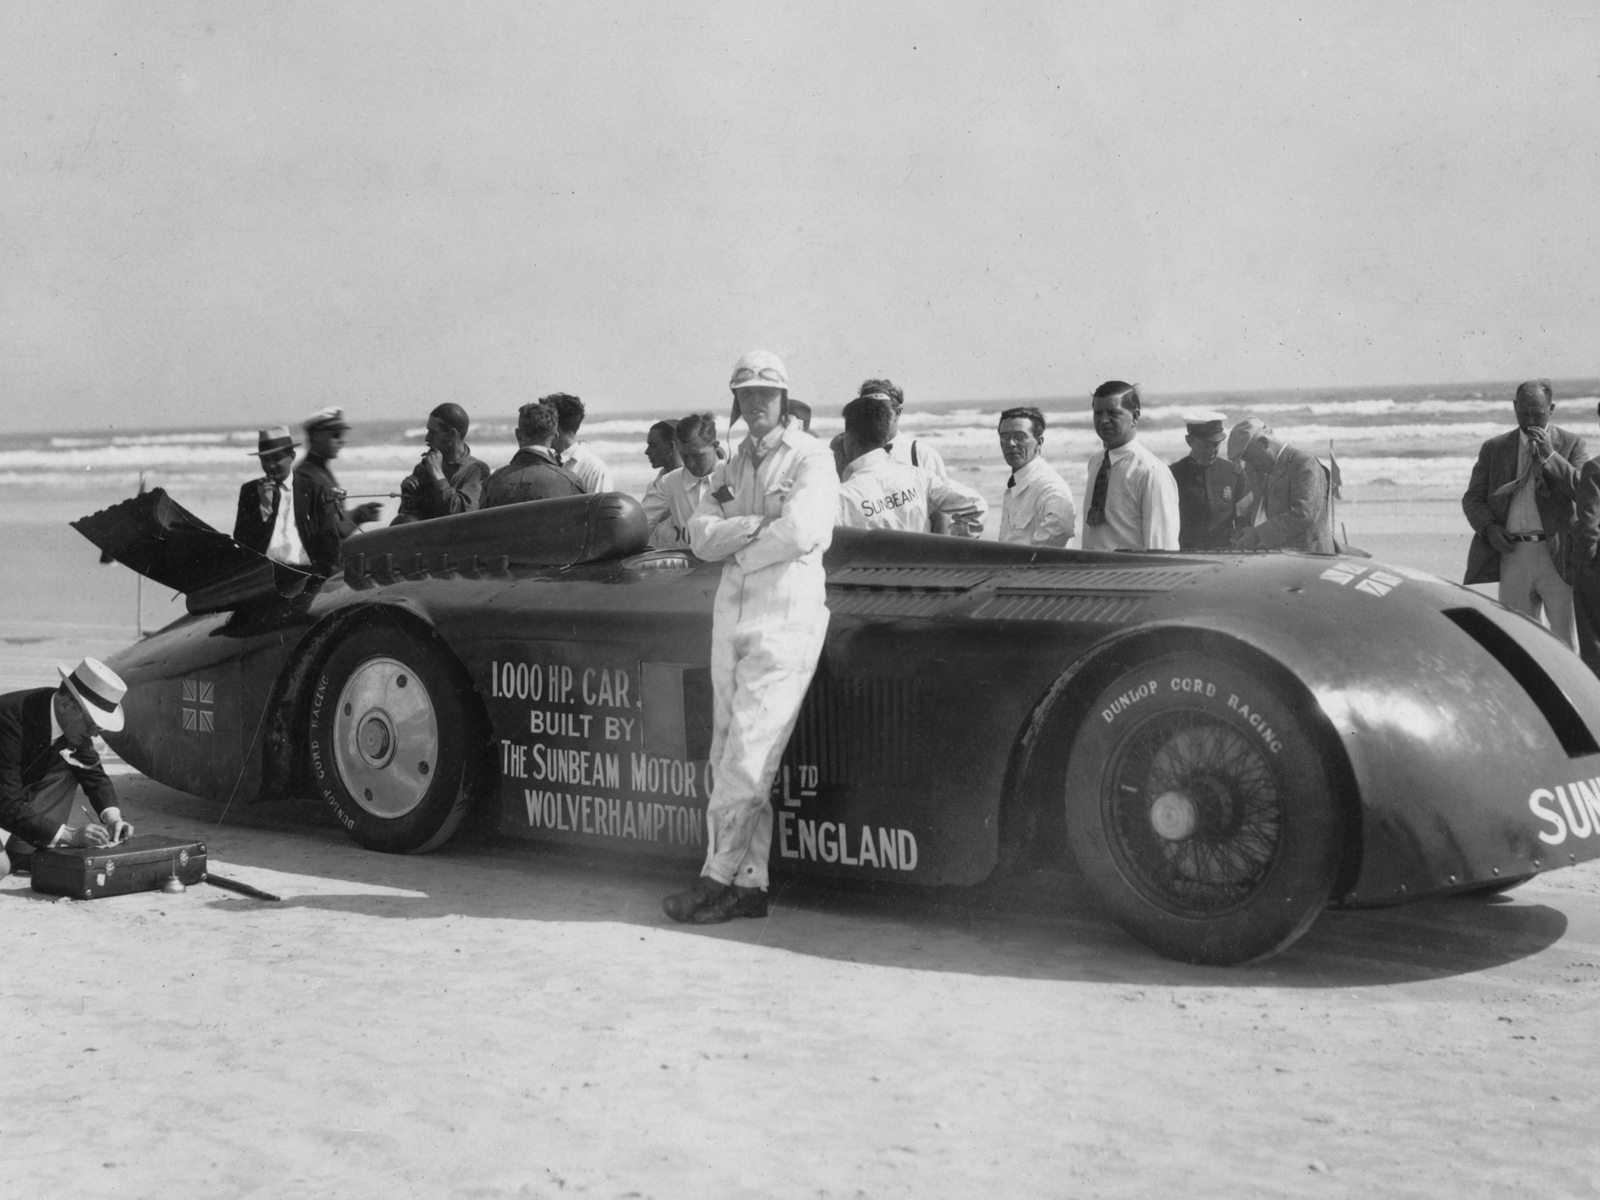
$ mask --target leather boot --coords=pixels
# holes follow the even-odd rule
[[[662,903],[663,911],[673,920],[682,923],[690,921],[696,912],[720,899],[724,894],[733,890],[731,885],[718,882],[708,876],[701,876],[689,890],[667,896]]]
[[[695,910],[689,918],[690,923],[699,924],[722,923],[739,917],[764,918],[768,913],[768,895],[765,889],[739,887],[731,884],[722,895]]]

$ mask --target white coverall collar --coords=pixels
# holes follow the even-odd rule
[[[859,471],[870,471],[873,467],[890,460],[887,447],[883,447],[868,451],[847,464],[842,478],[847,480]]]

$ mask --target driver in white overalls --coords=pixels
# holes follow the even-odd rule
[[[705,924],[766,915],[772,817],[769,798],[777,768],[817,664],[829,622],[822,555],[831,543],[840,486],[830,449],[789,418],[785,367],[775,354],[756,350],[736,363],[730,385],[750,433],[731,457],[714,468],[706,494],[689,523],[690,545],[698,558],[725,563],[714,609],[711,663],[714,703],[707,857],[696,885],[663,900],[664,911],[675,921]]]

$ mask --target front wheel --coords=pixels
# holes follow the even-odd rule
[[[367,848],[390,853],[421,853],[437,848],[450,838],[474,804],[486,773],[484,746],[471,684],[459,667],[423,641],[395,627],[371,626],[359,629],[333,649],[317,680],[310,717],[309,740],[311,775],[319,793],[355,841]]]
[[[1066,816],[1070,843],[1090,887],[1107,910],[1128,932],[1166,955],[1195,963],[1236,965],[1269,955],[1293,942],[1325,907],[1338,871],[1344,825],[1308,722],[1278,690],[1233,665],[1195,652],[1161,656],[1124,672],[1100,693],[1075,737],[1066,777]]]

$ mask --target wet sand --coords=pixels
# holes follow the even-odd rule
[[[795,885],[779,891],[769,919],[700,931],[671,926],[657,906],[677,875],[528,846],[453,844],[435,855],[401,859],[361,852],[309,801],[229,810],[125,773],[118,782],[140,831],[205,840],[217,871],[282,895],[273,905],[206,887],[77,903],[36,897],[21,878],[0,882],[1,994],[10,1095],[0,1145],[15,1194],[104,1197],[705,1196],[1580,1196],[1600,1191],[1593,1098],[1600,985],[1600,866],[1555,872],[1498,899],[1436,901],[1380,913],[1327,913],[1295,948],[1262,966],[1229,971],[1183,967],[1158,958],[1094,915],[1068,879],[946,896]],[[66,530],[0,524],[0,548],[36,582],[9,592],[0,623],[0,677],[5,687],[54,682],[54,662],[124,644],[134,633],[132,579]],[[1449,506],[1419,504],[1403,512],[1346,510],[1351,540],[1385,559],[1457,579],[1467,540]],[[146,592],[146,626],[177,610]]]

